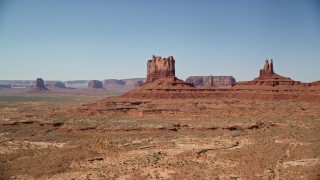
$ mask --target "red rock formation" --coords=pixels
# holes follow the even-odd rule
[[[304,84],[299,81],[295,81],[289,78],[279,75],[274,72],[273,65],[273,60],[271,59],[270,65],[267,59],[265,62],[265,64],[263,69],[260,69],[260,76],[251,81],[239,82],[237,82],[237,85],[261,85],[274,86],[283,85],[285,86],[290,85],[288,86],[295,85],[302,85]]]
[[[258,77],[271,76],[274,74],[275,74],[273,68],[273,62],[272,58],[270,63],[269,65],[268,59],[266,59],[265,64],[263,69],[260,69],[260,76]]]
[[[88,88],[103,88],[102,81],[94,80],[92,80],[88,82]]]
[[[153,59],[149,60],[147,64],[147,78],[146,83],[141,86],[130,91],[121,96],[123,97],[132,98],[162,98],[160,97],[169,98],[173,98],[180,97],[180,98],[187,97],[179,90],[186,89],[196,89],[192,83],[188,83],[175,77],[175,61],[171,55],[167,58],[162,58],[159,56],[153,56]],[[175,92],[173,94],[169,92]],[[163,93],[164,90],[164,95]],[[177,91],[177,96],[176,94]]]
[[[163,58],[160,56],[155,56],[153,55],[152,59],[147,61],[147,78],[146,82],[149,83],[155,81],[155,80],[167,77],[175,77],[175,61],[172,55],[167,58]]]

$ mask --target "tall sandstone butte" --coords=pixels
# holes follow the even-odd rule
[[[44,80],[41,78],[37,78],[36,81],[36,88],[40,90],[42,90],[43,89],[44,90],[48,88],[45,87]]]
[[[263,68],[264,69],[260,69],[260,73],[259,77],[256,78],[251,81],[237,82],[237,85],[259,85],[276,86],[280,85],[285,86],[300,85],[304,84],[305,86],[305,83],[301,83],[300,81],[295,81],[290,78],[282,76],[274,72],[273,66],[273,62],[272,58],[270,64],[268,60],[269,59],[267,59]]]
[[[271,76],[275,74],[274,72],[273,65],[273,60],[271,59],[270,65],[267,58],[265,61],[265,64],[263,69],[260,69],[260,77],[267,76]]]
[[[146,82],[148,83],[156,81],[155,80],[167,77],[175,77],[175,61],[172,55],[167,58],[163,58],[160,56],[155,56],[153,55],[152,59],[147,61],[147,78]]]

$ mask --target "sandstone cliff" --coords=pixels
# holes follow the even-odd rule
[[[236,82],[235,78],[232,76],[191,76],[186,79],[187,84],[188,83],[191,83],[195,85],[196,87],[201,88],[219,87],[231,86],[235,84]]]
[[[163,58],[160,56],[155,56],[153,55],[152,59],[147,61],[147,78],[146,82],[149,83],[155,81],[155,80],[167,77],[175,77],[175,61],[172,55],[167,58]]]

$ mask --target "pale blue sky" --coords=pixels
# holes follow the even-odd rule
[[[258,76],[266,58],[273,58],[276,73],[302,81],[314,81],[320,79],[320,0],[314,0],[178,0],[80,0],[0,0],[0,79],[7,80],[44,78],[46,80],[60,80],[125,78],[146,77],[146,62],[154,55],[165,57],[172,55],[176,60],[176,75],[183,79],[192,75],[232,75],[238,80],[250,80]]]

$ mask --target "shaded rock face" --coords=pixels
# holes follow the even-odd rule
[[[37,78],[36,81],[36,88],[41,89],[46,89],[44,82],[45,81],[41,78]]]
[[[191,83],[195,85],[196,87],[201,88],[219,87],[231,86],[235,84],[236,82],[235,78],[232,76],[191,76],[186,79],[187,84],[188,83]]]
[[[160,56],[155,56],[153,55],[152,59],[147,61],[147,78],[146,82],[149,83],[155,81],[155,80],[167,77],[175,77],[175,61],[172,55],[167,58],[163,58]]]
[[[310,85],[315,86],[320,86],[320,81],[313,81],[315,82],[311,82]]]
[[[52,83],[46,84],[46,87],[51,88],[66,88],[65,84],[62,82],[54,82]]]
[[[11,84],[0,84],[0,88],[12,88]]]
[[[103,88],[102,81],[94,80],[92,80],[88,82],[88,88]]]

